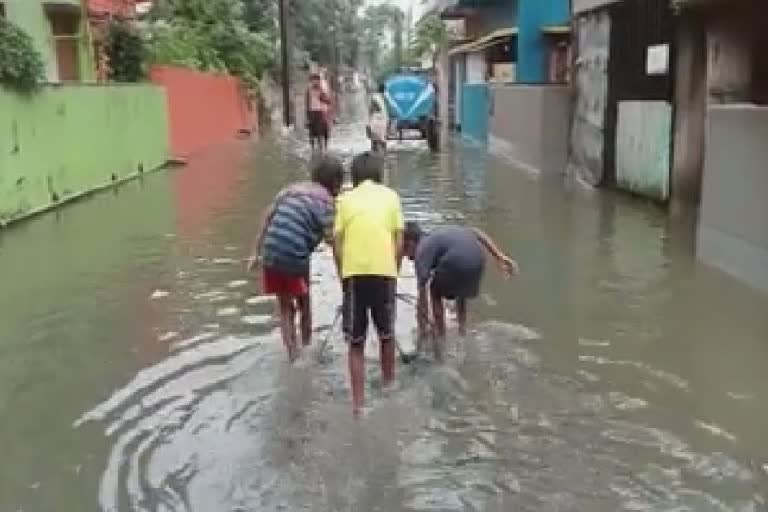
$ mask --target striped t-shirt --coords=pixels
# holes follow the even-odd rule
[[[263,240],[262,253],[263,264],[267,268],[275,269],[286,273],[301,275],[308,272],[312,253],[324,237],[332,234],[334,218],[334,199],[323,186],[312,182],[302,182],[290,186],[280,192],[275,200],[274,211],[269,223]]]

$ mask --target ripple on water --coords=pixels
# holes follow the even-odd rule
[[[619,390],[596,391],[597,386],[555,374],[542,363],[536,330],[523,326],[492,322],[480,326],[442,366],[425,360],[399,369],[400,389],[382,392],[374,362],[379,345],[369,344],[369,414],[360,423],[351,419],[344,344],[332,335],[327,358],[299,369],[283,364],[285,355],[274,331],[260,336],[220,336],[218,324],[209,324],[194,336],[172,340],[169,358],[138,373],[130,382],[76,421],[75,428],[93,421],[103,425],[111,446],[100,484],[99,503],[104,511],[279,510],[412,512],[426,510],[444,511],[625,510],[676,511],[732,510],[754,491],[733,490],[734,500],[725,504],[708,494],[714,484],[732,491],[737,484],[754,485],[753,474],[738,461],[726,455],[699,453],[672,433],[638,423],[639,413],[650,405]],[[238,289],[247,285],[227,274],[213,291],[208,284],[195,289],[196,309],[254,326],[272,320],[258,308],[272,302],[272,297],[243,297]],[[338,283],[325,277],[333,273],[329,252],[322,251],[315,267],[313,297],[319,334],[329,331],[339,299]],[[583,355],[582,363],[616,365],[686,390],[686,381],[642,364]],[[432,224],[444,223],[452,212],[432,207],[424,197],[404,198],[405,210]],[[401,303],[397,334],[407,343],[412,341],[413,310]],[[202,259],[197,264],[242,265],[232,258]],[[346,154],[367,144],[363,135],[342,149]],[[579,376],[592,384],[600,381],[596,375],[581,369]],[[602,346],[582,339],[584,350]],[[412,278],[401,282],[413,292]],[[364,134],[363,124],[350,128]]]
[[[239,417],[260,403],[251,396],[241,396],[222,391],[221,387],[263,361],[265,353],[254,349],[264,345],[266,337],[234,338],[217,338],[205,333],[176,345],[178,351],[162,362],[139,372],[134,379],[104,402],[82,416],[73,424],[77,428],[88,422],[109,421],[105,434],[115,438],[101,483],[99,497],[102,510],[111,511],[123,510],[123,495],[128,500],[129,510],[144,510],[149,503],[162,504],[165,510],[185,510],[191,480],[199,474],[211,469],[200,465],[200,455],[211,449],[220,455],[224,447],[242,451],[243,445],[222,440],[220,431],[224,431],[234,415]],[[215,432],[201,436],[204,430]]]
[[[230,317],[238,315],[240,312],[240,308],[233,306],[229,306],[227,307],[223,307],[216,310],[216,316],[221,317]]]
[[[261,295],[263,296],[253,296],[246,299],[246,304],[250,306],[258,306],[266,304],[271,304],[275,302],[275,297],[273,296]]]

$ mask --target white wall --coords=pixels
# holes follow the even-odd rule
[[[482,83],[486,82],[486,78],[487,66],[484,54],[481,52],[472,52],[467,54],[467,83],[473,84],[476,83]]]

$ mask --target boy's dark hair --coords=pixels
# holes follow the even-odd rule
[[[380,83],[378,86],[378,93],[383,94],[386,92],[386,86],[384,83]]]
[[[321,185],[334,195],[338,194],[342,186],[344,173],[342,164],[340,160],[334,157],[328,156],[322,156],[313,162],[311,174],[312,176],[312,181]]]
[[[358,155],[353,159],[351,167],[351,174],[354,187],[365,181],[369,180],[380,183],[382,179],[383,165],[383,160],[376,155],[370,152],[365,152]]]
[[[412,242],[418,244],[420,240],[424,233],[417,221],[407,221],[404,227],[403,240],[406,242]]]

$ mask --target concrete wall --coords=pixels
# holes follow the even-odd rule
[[[159,66],[153,68],[150,74],[152,82],[166,89],[167,106],[170,122],[170,136],[172,153],[176,156],[186,157],[212,146],[235,138],[240,130],[251,130],[257,126],[257,118],[255,110],[239,80],[230,76],[208,74],[177,67]]]
[[[0,94],[0,225],[57,205],[87,192],[159,167],[166,162],[168,155],[167,120],[163,90],[154,86],[141,85],[137,86],[46,86],[41,93],[26,97],[5,93]]]
[[[491,87],[492,114],[490,120],[490,140],[492,149],[528,168],[546,173],[559,174],[565,172],[567,162],[570,101],[570,89],[566,86],[554,85],[548,86],[508,85]]]
[[[58,72],[54,41],[51,26],[43,7],[43,0],[2,0],[5,5],[6,18],[21,28],[31,36],[37,49],[42,56],[45,64],[48,80],[53,82],[58,81]],[[95,79],[95,70],[93,54],[89,41],[86,19],[81,19],[80,29],[81,35],[79,42],[79,63],[81,81],[91,81]],[[71,4],[76,7],[80,7],[80,0],[59,0],[59,3]]]
[[[750,105],[711,106],[708,111],[707,144],[698,236],[697,256],[704,262],[720,268],[732,275],[761,289],[768,290],[768,164],[768,107],[757,107]]]
[[[546,26],[568,24],[571,18],[570,7],[568,0],[520,0],[518,18],[519,33],[517,38],[518,52],[517,81],[525,83],[542,83],[548,80],[548,56],[547,47],[542,28]]]
[[[701,184],[704,162],[706,110],[707,106],[707,54],[705,22],[693,16],[680,16],[677,23],[676,38],[675,73],[675,118],[674,149],[672,175],[672,200],[683,203],[698,204],[700,200]]]

